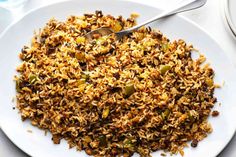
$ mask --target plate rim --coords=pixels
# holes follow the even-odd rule
[[[229,6],[229,0],[224,0],[224,12],[226,20],[227,23],[231,31],[236,38],[236,27],[233,23],[233,22],[231,18]]]
[[[205,34],[216,44],[217,44],[220,49],[221,52],[225,54],[225,56],[229,62],[229,64],[232,68],[232,69],[236,77],[236,68],[233,63],[232,59],[230,59],[230,58],[222,47],[220,43],[205,29],[201,26],[197,24],[197,23],[186,17],[182,15],[178,14],[177,14],[173,16],[176,16],[189,23],[193,26],[197,28]],[[44,8],[63,3],[71,2],[75,2],[78,0],[63,0],[55,2],[45,5],[44,5],[31,9],[25,13],[19,18],[10,23],[0,34],[0,40],[9,30],[10,28],[14,26],[24,18],[34,12]],[[14,138],[13,140],[9,137],[7,132],[2,124],[1,125],[2,121],[0,118],[0,128],[6,137],[18,148],[25,153],[30,156],[32,156],[29,151],[24,149],[21,145],[18,145],[16,144]],[[143,6],[159,9],[159,10],[163,11],[163,8],[160,8],[156,5],[152,5],[152,1],[149,5],[148,2],[142,2],[134,0],[115,0],[114,3],[121,1],[124,2],[129,2],[139,4]],[[236,125],[234,126],[234,130],[232,133],[229,137],[229,139],[222,148],[217,151],[216,150],[216,155],[218,155],[225,149],[232,139],[236,132]],[[225,2],[227,1],[228,3],[228,0],[225,0]]]

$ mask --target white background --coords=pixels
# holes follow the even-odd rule
[[[226,23],[226,21],[224,17],[224,13],[223,8],[225,0],[208,0],[207,4],[203,7],[199,9],[190,12],[182,13],[182,15],[190,19],[208,31],[212,37],[216,39],[216,40],[224,50],[225,52],[232,61],[236,68],[236,38],[232,34]],[[0,129],[0,157],[27,157],[27,155],[25,154],[15,146],[10,141],[4,134]],[[16,20],[29,10],[58,1],[58,0],[43,0],[29,0],[23,8],[13,11],[13,20]],[[218,157],[236,157],[236,135],[228,145]],[[143,3],[150,3],[164,9],[169,7],[172,3],[172,2],[177,0],[139,0]],[[2,32],[5,24],[2,22],[8,20],[3,20],[3,17],[0,17],[0,32]],[[3,12],[0,7],[0,16],[2,16]],[[222,133],[224,133],[223,126],[222,127]],[[3,15],[7,18],[6,14]]]

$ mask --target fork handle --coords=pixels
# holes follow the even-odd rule
[[[198,0],[183,0],[182,3],[181,2],[178,6],[166,11],[165,11],[162,13],[152,18],[151,19],[140,24],[126,30],[123,31],[130,32],[131,32],[138,29],[139,28],[143,26],[151,23],[159,19],[172,15],[177,13],[183,8],[188,5],[190,5],[190,4],[195,2],[196,1]]]

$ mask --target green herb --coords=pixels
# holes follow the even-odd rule
[[[104,119],[108,117],[110,111],[111,110],[107,107],[103,109],[102,118],[104,118]]]
[[[170,111],[171,110],[167,109],[165,111],[161,113],[161,115],[163,119],[167,119],[170,113]]]
[[[171,67],[168,65],[161,65],[160,68],[160,73],[163,75],[164,74],[169,70],[170,70]]]
[[[29,78],[29,83],[32,84],[34,84],[38,79],[38,77],[36,75],[32,74],[30,74],[28,80]]]
[[[125,96],[128,97],[134,93],[135,91],[134,85],[132,84],[127,84],[125,87]]]

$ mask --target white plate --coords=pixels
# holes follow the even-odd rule
[[[4,8],[3,9],[0,5],[0,32],[1,32],[9,25],[13,18],[11,12],[8,10]]]
[[[20,62],[18,58],[18,54],[23,46],[29,42],[33,34],[33,31],[43,26],[52,16],[63,21],[69,15],[79,15],[97,10],[102,10],[105,14],[129,16],[133,12],[138,12],[141,16],[138,23],[153,16],[161,11],[156,8],[138,3],[129,1],[107,0],[88,0],[84,1],[80,1],[68,1],[55,4],[38,9],[29,13],[20,20],[8,28],[3,34],[0,40],[0,73],[1,77],[0,86],[0,122],[2,129],[6,134],[17,146],[30,155],[36,157],[63,157],[67,156],[71,157],[86,156],[84,152],[78,152],[74,149],[69,150],[65,140],[59,146],[52,143],[50,135],[44,136],[44,132],[35,127],[31,126],[29,122],[22,122],[17,110],[11,109],[15,105],[11,98],[15,95],[15,85],[12,79],[16,73],[15,68]],[[235,132],[236,124],[234,115],[236,115],[235,99],[232,95],[236,90],[236,81],[235,83],[236,73],[230,61],[226,56],[218,44],[202,29],[188,20],[178,16],[172,16],[170,18],[156,22],[151,26],[158,28],[171,39],[184,39],[189,43],[191,43],[203,53],[208,58],[207,62],[209,62],[216,72],[215,81],[220,84],[225,83],[223,88],[216,90],[215,95],[222,105],[215,104],[215,109],[219,110],[221,114],[216,118],[209,118],[214,130],[208,137],[201,142],[197,148],[185,148],[185,157],[214,157],[225,147]],[[161,152],[159,151],[152,156],[159,156]],[[33,133],[26,132],[30,129]]]
[[[224,6],[225,16],[227,20],[227,24],[228,24],[231,30],[234,34],[236,37],[236,1],[234,0],[225,0]]]

